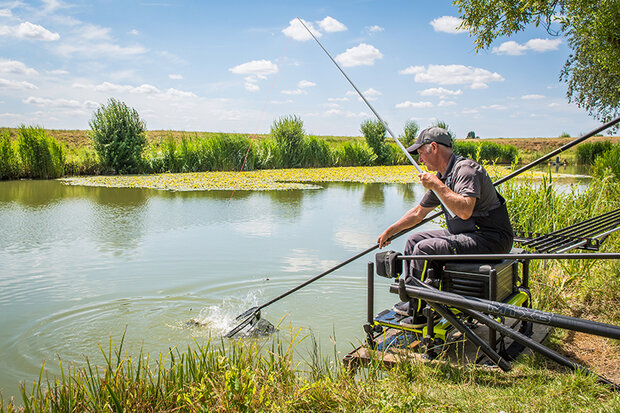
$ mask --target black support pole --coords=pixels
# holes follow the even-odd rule
[[[509,317],[518,319],[586,333],[620,340],[620,327],[608,324],[575,318],[523,307],[516,306],[504,303],[463,296],[424,287],[407,286],[403,284],[391,284],[390,292],[399,294],[402,298],[403,293],[410,298],[417,298],[458,308],[468,309],[490,314]]]

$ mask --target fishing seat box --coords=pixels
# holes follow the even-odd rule
[[[456,261],[443,263],[440,270],[441,290],[461,295],[495,301],[503,301],[516,291],[517,282],[523,280],[518,273],[518,261],[514,259],[506,259],[508,260],[480,262]],[[510,253],[521,253],[523,250],[515,248]]]

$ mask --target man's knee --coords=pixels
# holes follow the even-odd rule
[[[450,246],[447,240],[443,239],[426,239],[416,244],[414,250],[414,254],[425,255],[445,254],[450,253]]]

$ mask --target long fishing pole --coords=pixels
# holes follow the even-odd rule
[[[365,97],[361,91],[357,87],[331,55],[316,37],[303,22],[298,16],[297,19],[314,39],[351,85],[385,128],[407,158],[413,165],[419,173],[425,172],[420,168],[418,164],[396,136],[391,130],[388,125]],[[441,199],[437,193],[433,191],[442,204],[445,209],[451,216],[455,215]]]
[[[254,320],[260,317],[260,311],[264,308],[278,301],[349,263],[378,248],[378,243],[312,278],[271,300],[259,306],[252,307],[236,317],[236,320],[241,320],[236,326],[225,334],[225,337],[229,338],[234,336]],[[608,128],[620,122],[620,116],[587,134],[536,160],[492,184],[496,186],[528,170],[553,156],[558,154]],[[393,235],[388,241],[392,241],[420,226],[425,224],[440,216],[443,212],[439,211],[431,215],[412,227],[405,229]]]

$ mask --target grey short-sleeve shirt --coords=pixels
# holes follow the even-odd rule
[[[444,177],[438,172],[437,177],[456,193],[466,197],[475,197],[477,199],[472,216],[484,216],[488,215],[488,211],[492,210],[500,206],[501,204],[489,175],[484,168],[473,160],[457,156],[453,154],[448,165],[446,176]],[[428,208],[434,208],[440,204],[439,198],[430,190],[425,193],[419,205]]]

